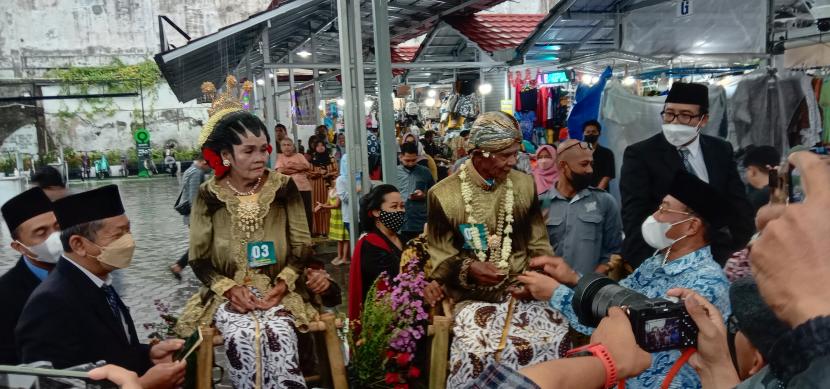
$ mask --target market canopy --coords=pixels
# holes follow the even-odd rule
[[[229,72],[241,75],[262,73],[264,61],[259,45],[263,37],[262,31],[267,31],[271,63],[287,63],[289,53],[301,47],[314,54],[314,58],[293,57],[293,63],[338,63],[340,45],[335,21],[337,16],[335,0],[291,0],[283,3],[277,7],[252,16],[247,20],[230,25],[213,34],[189,41],[187,45],[157,54],[155,58],[165,78],[180,101],[189,101],[200,96],[200,84],[206,80],[219,84]],[[392,46],[426,33],[443,17],[469,15],[500,3],[505,0],[393,0],[388,2],[389,16],[389,32]],[[364,53],[369,59],[373,50],[373,27],[371,15],[371,0],[361,3],[361,15]]]
[[[673,58],[682,55],[765,55],[766,49],[767,6],[759,6],[758,0],[698,0],[686,2],[667,0],[560,0],[518,49],[514,64],[544,62],[551,64],[560,64],[580,62],[592,56],[601,55],[610,61],[628,62],[633,56],[638,63],[637,56],[644,56],[646,64],[653,64],[655,57]]]

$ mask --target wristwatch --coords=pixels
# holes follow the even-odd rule
[[[573,357],[590,356],[594,356],[600,359],[606,371],[605,389],[609,389],[613,387],[617,384],[617,371],[616,366],[612,358],[610,353],[605,346],[600,343],[594,343],[587,345],[570,350],[566,354],[567,358]]]

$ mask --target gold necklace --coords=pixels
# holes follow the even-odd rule
[[[226,182],[226,186],[234,192],[236,196],[249,196],[254,194],[258,188],[261,183],[262,177],[258,177],[256,183],[250,191],[246,192],[241,192],[232,186],[230,182],[230,177]]]

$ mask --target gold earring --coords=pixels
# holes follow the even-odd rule
[[[230,161],[226,159],[223,159],[223,163],[222,161],[223,166],[228,167],[231,165]]]

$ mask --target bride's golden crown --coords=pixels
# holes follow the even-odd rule
[[[197,141],[200,148],[205,142],[212,132],[216,124],[228,115],[234,113],[247,110],[242,98],[246,93],[250,96],[254,84],[250,81],[245,81],[239,89],[238,86],[238,80],[232,75],[228,75],[225,81],[225,88],[221,93],[217,91],[216,87],[211,81],[204,82],[201,86],[201,90],[205,99],[211,102],[211,106],[208,110],[209,119],[204,126]]]

